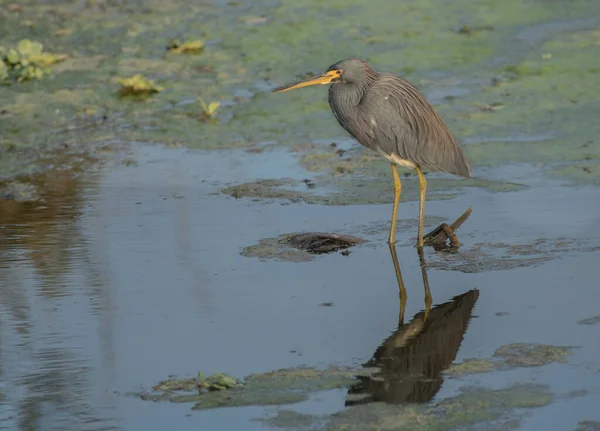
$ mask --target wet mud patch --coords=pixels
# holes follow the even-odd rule
[[[587,326],[600,324],[600,315],[592,317],[584,319],[583,319],[577,322],[580,325],[585,325]]]
[[[14,111],[10,116],[0,116],[1,144],[20,145],[14,157],[26,163],[34,162],[22,148],[44,151],[59,147],[65,139],[55,131],[68,130],[77,116],[89,111],[102,112],[109,120],[79,136],[80,147],[86,147],[89,141],[119,138],[129,141],[154,142],[210,149],[251,147],[270,141],[280,146],[331,138],[341,133],[329,110],[323,89],[292,92],[281,98],[268,93],[270,89],[294,76],[318,72],[339,59],[360,53],[380,70],[402,74],[429,96],[457,136],[477,141],[464,149],[475,166],[494,164],[509,160],[532,161],[583,160],[587,153],[597,160],[597,142],[587,151],[562,142],[583,142],[599,133],[593,112],[595,94],[586,90],[598,86],[596,21],[588,19],[594,6],[584,1],[566,7],[562,2],[506,1],[500,11],[492,14],[475,0],[448,3],[425,1],[370,7],[359,1],[331,1],[326,11],[313,0],[270,2],[236,2],[216,5],[152,1],[142,2],[93,2],[10,4],[0,8],[2,39],[12,46],[25,37],[34,37],[54,52],[66,53],[69,57],[52,68],[52,74],[38,85],[1,86],[0,99]],[[115,76],[131,76],[139,73],[158,83],[165,89],[144,104],[115,99]],[[354,172],[361,163],[371,163],[370,159],[349,160],[336,153],[306,158],[300,162],[313,172]],[[490,137],[549,131],[559,138],[541,145],[479,145]],[[36,100],[48,100],[47,95],[59,91],[88,92],[70,101],[61,100],[23,105],[18,99],[29,94]],[[215,122],[200,121],[202,110],[198,99],[221,104]],[[168,52],[174,40],[193,42],[200,48],[196,56]],[[342,19],[348,13],[360,14],[363,24],[358,30],[351,19]],[[398,63],[398,28],[402,28],[403,65]],[[384,200],[376,197],[354,197],[355,202],[377,203]],[[315,47],[314,36],[333,43]],[[515,33],[528,42],[514,45]],[[483,112],[478,106],[506,107]],[[199,26],[197,17],[211,16]],[[410,192],[405,197],[415,199],[417,192]],[[264,44],[265,39],[286,42]]]
[[[327,233],[320,233],[306,233],[286,234],[273,238],[261,239],[257,245],[246,247],[239,253],[243,256],[250,257],[256,257],[263,261],[270,260],[275,260],[291,262],[304,262],[311,261],[316,255],[343,250],[342,253],[346,253],[349,247],[367,242],[366,240],[353,236],[341,234]]]
[[[390,175],[385,174],[381,177],[364,177],[346,176],[334,177],[330,175],[318,176],[310,180],[310,187],[303,181],[296,181],[289,179],[269,180],[260,180],[232,186],[221,190],[222,193],[238,199],[247,198],[257,201],[272,200],[281,200],[295,203],[302,202],[313,204],[342,206],[347,205],[380,204],[390,204],[393,200],[393,185]],[[430,178],[427,182],[428,186],[427,201],[452,199],[470,187],[479,187],[494,192],[505,192],[523,190],[526,186],[515,183],[508,183],[481,179],[451,180],[435,178]],[[419,200],[419,192],[418,179],[411,177],[402,180],[403,188],[400,202],[415,201]]]
[[[514,245],[502,243],[476,243],[456,254],[444,255],[442,260],[438,254],[426,264],[428,268],[457,271],[468,273],[475,273],[511,269],[525,267],[534,267],[557,258],[566,253],[594,251],[598,249],[598,246],[588,241],[565,238],[558,238],[554,239],[542,238],[524,244]]]
[[[580,421],[575,431],[600,431],[600,421]]]

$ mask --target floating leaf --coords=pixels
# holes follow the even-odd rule
[[[188,41],[182,44],[178,42],[174,42],[170,45],[168,49],[172,52],[177,53],[199,53],[203,51],[205,45],[203,41],[199,40],[193,41]]]
[[[146,78],[139,74],[129,78],[119,78],[118,81],[122,87],[120,91],[122,95],[135,94],[139,95],[144,94],[150,94],[158,92],[163,91],[163,87],[159,86],[154,82]]]

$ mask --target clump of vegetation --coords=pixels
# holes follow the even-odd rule
[[[202,110],[203,111],[201,115],[202,119],[207,120],[214,120],[217,111],[220,105],[220,103],[216,101],[211,102],[207,105],[202,99],[198,98],[199,103],[201,104]]]
[[[7,48],[0,45],[0,80],[14,79],[18,82],[29,80],[38,80],[50,73],[49,65],[68,59],[68,55],[64,54],[55,54],[42,51],[44,47],[42,43],[29,40],[30,39],[23,39],[13,48]]]
[[[8,68],[4,62],[4,60],[2,59],[0,59],[0,81],[4,81],[4,80],[8,79],[9,75],[8,74]]]
[[[181,53],[198,54],[202,52],[205,45],[203,41],[199,40],[193,41],[187,41],[183,43],[178,41],[174,41],[169,44],[167,48],[169,52],[177,53]]]
[[[118,78],[118,82],[121,86],[119,92],[122,96],[133,95],[148,95],[159,92],[163,91],[164,88],[158,85],[154,82],[150,80],[139,74],[138,74],[128,78]]]
[[[237,386],[241,386],[241,383],[235,378],[223,373],[217,373],[212,375],[206,378],[203,373],[199,371],[198,376],[198,388],[201,392],[203,388],[211,391],[220,390],[224,390],[232,388]]]
[[[208,391],[219,391],[229,389],[236,387],[241,387],[242,383],[233,377],[223,373],[217,373],[207,377],[206,378],[203,372],[199,372],[197,378],[178,379],[172,378],[160,382],[153,387],[153,391],[169,393],[181,391],[202,393]]]

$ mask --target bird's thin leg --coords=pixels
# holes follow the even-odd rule
[[[419,215],[418,238],[417,247],[423,247],[424,242],[423,241],[424,216],[424,206],[426,195],[426,191],[427,187],[426,180],[420,168],[417,166],[416,170],[419,177],[420,193],[420,208]]]
[[[389,244],[390,251],[391,253],[395,271],[398,285],[399,289],[400,307],[399,314],[399,321],[398,325],[401,326],[404,322],[404,315],[407,297],[406,289],[402,277],[398,260],[396,252],[395,244]]]
[[[397,169],[397,165],[392,162],[391,164],[394,182],[394,201],[392,217],[390,232],[389,237],[389,244],[394,244],[395,242],[396,223],[397,217],[397,212],[401,191],[401,184],[399,175]]]
[[[426,270],[426,263],[424,257],[423,249],[418,247],[418,252],[419,256],[421,269],[425,293],[425,320],[427,319],[431,308],[432,302],[432,297],[429,285],[428,278]]]

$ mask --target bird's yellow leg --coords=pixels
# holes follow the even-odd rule
[[[399,175],[397,169],[397,165],[392,162],[391,164],[394,182],[394,201],[392,217],[390,232],[389,237],[389,244],[394,244],[395,242],[396,223],[397,217],[397,211],[399,203],[401,192],[401,184]]]
[[[424,297],[425,305],[425,314],[424,319],[427,320],[431,308],[432,302],[432,297],[429,285],[426,268],[426,263],[424,257],[423,249],[418,247],[418,252],[419,256],[421,269],[425,293],[425,299]]]
[[[426,195],[426,191],[427,187],[426,180],[420,168],[416,166],[416,170],[419,178],[420,194],[420,208],[419,215],[418,238],[417,247],[423,247],[423,239],[424,217],[424,206]]]
[[[402,277],[400,267],[398,261],[395,245],[393,244],[389,244],[390,251],[391,253],[396,276],[399,289],[400,307],[399,314],[399,326],[404,323],[404,316],[407,299],[407,295],[405,286]]]

